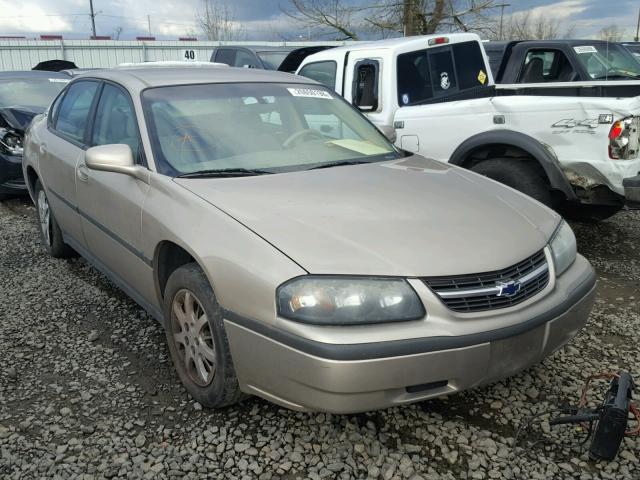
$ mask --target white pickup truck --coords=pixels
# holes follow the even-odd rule
[[[626,85],[624,97],[610,95],[607,82],[521,84],[495,86],[481,39],[475,34],[461,33],[385,40],[330,49],[307,57],[296,72],[329,86],[362,111],[402,149],[471,169],[526,193],[570,217],[591,220],[607,218],[625,206],[640,207],[640,81],[615,81],[617,86]],[[320,131],[329,135],[333,127],[328,119]]]

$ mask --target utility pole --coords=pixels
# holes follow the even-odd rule
[[[415,17],[414,6],[414,0],[404,0],[403,7],[403,30],[404,36],[411,36],[415,34],[414,21]]]
[[[499,27],[499,40],[503,40],[503,24],[504,8],[512,5],[503,3],[504,4],[497,5],[501,7],[501,11]]]
[[[639,7],[638,15],[638,19],[637,23],[636,34],[634,40],[636,42],[640,41],[640,9]]]
[[[90,14],[92,26],[92,37],[96,37],[95,17],[96,15],[94,12],[93,4],[93,0],[89,0],[90,8]]]
[[[147,15],[148,25],[148,31],[150,37],[152,34],[151,30],[150,15]]]

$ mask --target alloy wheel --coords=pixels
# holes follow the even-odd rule
[[[39,220],[42,233],[47,246],[51,246],[51,217],[49,203],[44,190],[40,190],[38,193],[37,203],[38,207]]]
[[[182,289],[176,293],[172,302],[171,317],[173,337],[177,352],[189,378],[198,385],[203,387],[209,385],[215,376],[216,368],[216,353],[213,335],[206,313],[197,297],[190,290]]]

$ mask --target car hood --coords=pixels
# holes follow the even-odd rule
[[[401,160],[281,174],[221,179],[175,179],[176,182],[234,218],[273,245],[310,273],[407,276],[434,276],[484,272],[509,267],[545,247],[561,218],[549,209],[522,194],[468,171],[433,160],[413,156]]]
[[[25,106],[10,106],[8,107],[0,107],[0,115],[6,124],[11,128],[22,133],[26,130],[32,119],[37,115],[44,112],[46,109],[41,107]]]

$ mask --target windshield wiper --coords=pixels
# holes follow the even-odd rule
[[[340,166],[357,165],[359,164],[372,163],[371,161],[353,160],[344,160],[342,161],[338,161],[327,163],[312,167],[306,170],[311,170],[328,168]]]
[[[214,178],[231,177],[254,176],[268,174],[272,174],[273,172],[257,169],[233,168],[228,169],[215,169],[190,172],[178,175],[174,178]]]

